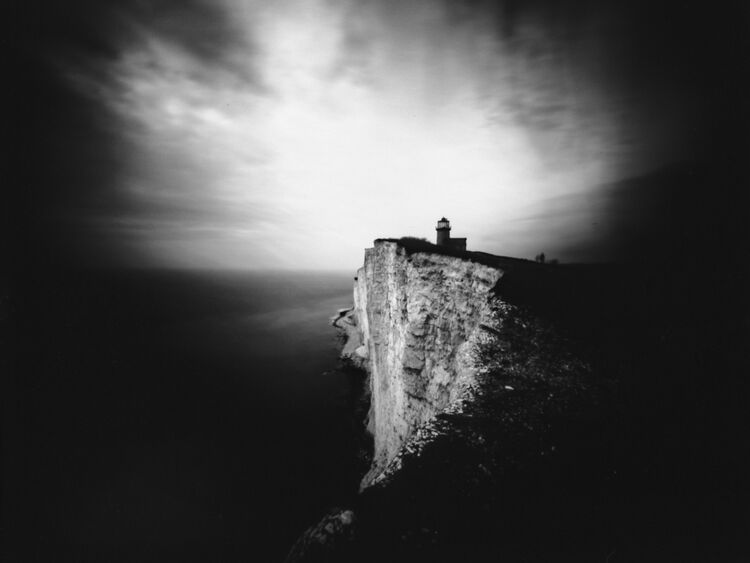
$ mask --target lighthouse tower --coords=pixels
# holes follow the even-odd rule
[[[450,233],[451,229],[450,222],[443,216],[437,223],[436,232],[437,230],[437,235],[436,244],[439,246],[450,246]]]

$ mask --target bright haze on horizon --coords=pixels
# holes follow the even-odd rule
[[[677,162],[690,145],[689,132],[700,109],[698,96],[681,93],[688,72],[671,66],[681,55],[627,3],[554,3],[349,0],[211,1],[184,2],[79,2],[49,10],[30,55],[43,71],[35,78],[47,91],[41,103],[52,118],[49,146],[65,164],[44,180],[59,196],[39,218],[86,247],[89,257],[125,266],[348,269],[357,267],[373,238],[409,235],[434,239],[436,220],[445,214],[453,223],[453,236],[468,237],[468,249],[531,258],[539,252],[565,261],[606,260],[607,223],[627,221],[639,208],[617,207],[623,184]]]

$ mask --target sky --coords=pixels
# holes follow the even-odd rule
[[[468,249],[529,258],[541,252],[565,262],[610,260],[630,256],[642,240],[689,227],[700,208],[699,193],[717,194],[694,171],[735,143],[735,105],[742,94],[728,82],[741,60],[741,29],[730,11],[689,3],[396,0],[218,0],[97,2],[80,0],[60,5],[37,4],[17,9],[18,70],[23,83],[15,115],[24,132],[16,141],[21,169],[17,190],[28,252],[117,266],[258,269],[355,269],[375,237],[435,237],[435,221],[445,215],[453,222],[453,236],[468,237]]]

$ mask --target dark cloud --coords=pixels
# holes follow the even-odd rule
[[[546,100],[516,99],[519,118],[527,121],[534,127],[544,127],[563,107],[558,102],[568,96],[576,96],[591,83],[608,97],[621,99],[638,112],[658,118],[660,112],[671,114],[679,107],[681,120],[690,120],[694,134],[689,143],[704,149],[704,131],[726,126],[726,118],[742,106],[747,66],[744,61],[748,45],[747,34],[750,15],[748,8],[740,2],[720,2],[709,5],[704,2],[667,0],[658,2],[609,0],[593,1],[565,0],[446,0],[457,26],[472,18],[483,18],[495,22],[496,32],[515,59],[529,63],[510,76],[510,80],[524,80],[535,67],[543,67],[542,75],[556,86],[556,95]],[[666,142],[684,142],[685,129],[681,129]],[[675,123],[669,120],[664,126],[669,129]]]
[[[527,219],[525,227],[540,244],[557,245],[563,254],[580,259],[642,260],[688,264],[695,268],[710,255],[722,257],[714,266],[743,270],[737,259],[747,252],[748,201],[746,155],[750,127],[748,99],[750,80],[746,58],[750,50],[750,9],[742,2],[658,2],[506,0],[502,2],[471,0],[455,3],[462,19],[482,13],[496,22],[496,33],[514,53],[513,61],[527,61],[508,75],[511,82],[530,80],[535,69],[544,68],[539,77],[548,87],[536,89],[547,96],[512,96],[513,117],[525,125],[542,153],[555,154],[556,142],[577,143],[588,119],[597,109],[586,95],[587,87],[598,90],[605,116],[615,120],[621,149],[631,155],[619,161],[618,182],[545,202],[543,214]],[[578,113],[573,120],[581,128],[571,134],[559,128],[571,110]],[[567,231],[571,236],[560,238],[567,225],[579,225]],[[597,224],[576,224],[584,218]]]
[[[227,60],[226,55],[239,45],[246,46],[249,39],[242,30],[237,27],[221,4],[202,0],[130,0],[118,1],[74,0],[66,3],[19,3],[14,9],[16,38],[26,51],[55,58],[67,55],[79,55],[86,58],[112,60],[122,55],[130,44],[143,39],[143,34],[153,34],[178,45],[207,64],[221,64]]]
[[[238,29],[219,4],[201,0],[171,1],[112,1],[74,0],[70,2],[17,2],[10,8],[13,90],[8,97],[12,135],[9,140],[13,170],[10,188],[12,213],[7,222],[16,262],[25,265],[67,261],[67,253],[84,254],[89,240],[98,234],[70,228],[71,222],[78,218],[102,217],[119,212],[125,203],[118,188],[132,156],[138,149],[129,135],[129,125],[114,113],[106,97],[115,93],[118,87],[110,69],[128,50],[153,38],[172,44],[198,61],[192,68],[204,69],[198,80],[218,80],[240,82],[261,89],[260,79],[247,62],[256,54],[245,31]],[[233,56],[240,49],[244,63],[240,66]],[[86,78],[81,84],[74,84],[70,75]]]
[[[69,236],[62,219],[72,213],[108,205],[116,194],[115,185],[118,175],[126,164],[123,158],[130,150],[128,143],[118,132],[118,118],[70,87],[54,68],[28,55],[16,60],[16,68],[21,84],[10,103],[13,135],[10,144],[13,166],[9,193],[12,198],[11,240],[17,243],[15,257],[24,269],[37,264],[41,267],[50,261],[65,260],[61,253],[79,243],[63,241]]]

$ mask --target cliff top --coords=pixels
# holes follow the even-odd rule
[[[564,328],[583,335],[588,342],[617,319],[630,319],[638,310],[642,312],[653,308],[652,300],[647,297],[645,288],[666,283],[659,279],[658,269],[633,267],[626,264],[545,264],[525,259],[494,255],[483,252],[458,250],[454,248],[436,245],[426,240],[412,237],[375,239],[375,244],[386,242],[395,243],[405,250],[407,256],[420,253],[444,255],[470,261],[502,270],[504,274],[494,289],[495,293],[507,302],[529,308],[542,317],[552,321]]]
[[[543,267],[544,265],[528,260],[524,259],[499,256],[483,252],[471,251],[465,251],[447,246],[440,246],[423,239],[412,237],[403,237],[399,238],[379,238],[374,241],[375,245],[381,242],[390,242],[395,243],[405,249],[408,255],[419,253],[430,253],[454,257],[502,269],[506,269],[510,266],[516,266]]]

